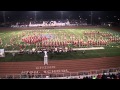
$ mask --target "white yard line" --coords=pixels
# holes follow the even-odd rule
[[[105,49],[104,47],[93,47],[91,48],[73,48],[74,51],[79,50],[94,50]]]

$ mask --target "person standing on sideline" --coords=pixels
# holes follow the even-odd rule
[[[47,51],[44,51],[44,65],[48,65],[48,58]]]

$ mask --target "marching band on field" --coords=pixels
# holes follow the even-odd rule
[[[3,39],[1,37],[0,40],[0,45],[2,46],[5,48],[9,45],[9,46],[13,46],[13,48],[18,47],[20,48],[18,49],[26,49],[27,46],[32,46],[33,44],[35,49],[36,47],[36,50],[40,50],[40,49],[42,50],[43,48],[47,50],[51,50],[59,52],[63,52],[62,51],[66,52],[71,49],[70,46],[71,44],[74,47],[87,47],[94,46],[92,47],[102,46],[106,46],[110,44],[111,43],[115,43],[120,42],[120,37],[117,35],[113,35],[112,33],[108,32],[103,32],[91,30],[89,31],[85,31],[84,30],[83,35],[80,36],[80,35],[73,33],[69,33],[66,31],[63,32],[62,30],[58,30],[57,32],[57,30],[51,33],[50,30],[38,30],[37,31],[32,30],[31,32],[26,31],[22,31],[22,34],[16,34],[18,35],[12,34],[13,35],[12,38],[9,34],[10,39],[9,37],[9,44],[7,43],[3,46],[3,41],[5,39],[5,35]],[[49,35],[49,39],[48,37],[47,35]]]

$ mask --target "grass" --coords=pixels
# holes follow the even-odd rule
[[[23,33],[27,32],[26,33],[24,37],[26,37],[28,34],[33,35],[31,34],[36,33],[38,35],[43,34],[47,34],[47,33],[51,34],[55,34],[55,37],[58,37],[58,41],[59,40],[63,41],[64,40],[62,36],[64,36],[61,34],[65,33],[65,37],[66,36],[68,40],[69,38],[68,34],[73,34],[77,37],[80,38],[78,37],[82,38],[83,36],[83,32],[85,31],[96,30],[102,32],[109,32],[113,34],[114,35],[118,34],[116,35],[120,36],[120,33],[116,31],[110,29],[102,28],[95,28],[91,29],[84,28],[80,29],[60,29],[42,30],[40,31],[34,30],[34,33],[33,30],[28,30],[24,31],[16,30],[7,31],[1,30],[0,33],[0,38],[2,39],[3,43],[3,45],[0,45],[0,48],[4,48],[5,44],[10,44],[10,38],[15,37],[17,37],[15,40],[17,43],[26,44],[23,42],[21,42],[22,37],[22,33]],[[103,57],[120,56],[120,50],[119,46],[120,48],[120,43],[112,43],[108,46],[106,46],[104,50],[95,50],[85,51],[85,54],[82,53],[82,51],[71,52],[63,53],[58,53],[60,54],[54,53],[48,53],[49,60],[60,60],[75,59],[92,58]],[[7,62],[16,61],[14,62],[23,61],[43,61],[44,57],[43,53],[39,54],[34,54],[30,55],[28,54],[18,55],[17,53],[15,57],[13,57],[11,53],[6,53],[5,57],[4,58],[0,58],[0,62]],[[13,46],[9,46],[11,47],[5,48],[5,50],[12,50]],[[28,46],[27,49],[29,48],[33,49],[32,48],[36,46],[34,45],[30,45],[32,46]],[[17,46],[15,46],[15,49],[19,50],[19,47]],[[18,37],[17,36],[20,35],[19,39]],[[73,47],[71,44],[70,47]],[[54,38],[53,40],[55,40]],[[117,47],[118,45],[119,47]]]
[[[109,48],[107,47],[106,49],[102,50],[95,50],[85,51],[85,52],[83,55],[82,51],[78,51],[63,53],[48,53],[49,60],[65,60],[74,59],[72,60],[76,59],[80,59],[93,58],[105,57],[120,56],[120,49],[116,48],[118,47],[113,47]],[[28,54],[18,55],[17,53],[15,57],[12,56],[12,54],[6,54],[6,57],[4,58],[0,58],[0,62],[4,62],[15,61],[15,62],[22,61],[43,61],[44,59],[44,54],[42,53],[38,54]]]

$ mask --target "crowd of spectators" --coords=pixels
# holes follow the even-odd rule
[[[120,73],[115,74],[113,73],[109,73],[107,74],[105,73],[101,74],[96,75],[98,76],[87,76],[82,79],[120,79]]]

